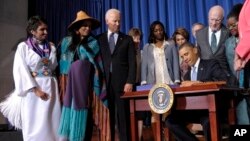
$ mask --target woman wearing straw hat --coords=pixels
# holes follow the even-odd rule
[[[64,139],[72,141],[78,141],[89,140],[91,139],[92,123],[92,111],[99,111],[95,109],[91,110],[93,108],[98,108],[95,106],[97,101],[98,101],[105,105],[105,99],[106,95],[105,90],[105,86],[103,82],[102,71],[102,64],[99,53],[99,47],[97,41],[91,33],[91,30],[95,29],[99,27],[100,23],[99,21],[89,16],[83,11],[78,11],[76,18],[68,27],[68,29],[71,34],[63,39],[61,44],[60,55],[59,67],[60,73],[60,91],[62,99],[63,105],[62,114],[60,122],[59,133],[62,137]]]

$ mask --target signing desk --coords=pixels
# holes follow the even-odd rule
[[[187,109],[189,110],[196,109],[194,110],[201,109],[208,109],[209,115],[210,124],[211,132],[211,137],[212,141],[221,141],[220,130],[220,125],[218,119],[217,110],[222,102],[224,103],[228,98],[224,99],[225,98],[221,99],[222,97],[230,95],[229,93],[234,89],[224,88],[215,84],[209,84],[207,85],[201,85],[185,87],[178,87],[172,88],[174,95],[174,100],[175,106],[171,107],[179,110],[183,110]],[[137,118],[136,120],[135,113],[137,111],[149,111],[151,110],[148,103],[148,96],[149,90],[142,90],[144,91],[129,92],[124,94],[121,98],[129,99],[130,109],[131,131],[132,141],[137,141],[138,139]],[[161,130],[160,115],[158,115],[157,120],[157,141],[162,141]],[[229,110],[230,117],[229,120],[229,124],[234,124],[235,118],[234,109],[233,105]]]

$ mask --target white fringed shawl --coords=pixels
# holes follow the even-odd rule
[[[5,100],[0,103],[0,110],[4,116],[5,117],[7,118],[11,125],[12,125],[17,129],[22,129],[21,113],[22,97],[17,95],[14,91],[7,96]]]

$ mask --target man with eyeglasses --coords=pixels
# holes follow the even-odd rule
[[[210,25],[198,31],[196,35],[197,37],[197,43],[200,54],[202,59],[217,59],[224,71],[228,74],[229,70],[227,60],[226,60],[224,43],[229,36],[229,32],[226,27],[222,24],[224,17],[224,10],[221,6],[217,5],[211,7],[208,14],[208,24]]]

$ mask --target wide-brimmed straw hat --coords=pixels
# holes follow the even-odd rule
[[[77,11],[76,19],[68,26],[68,30],[73,31],[71,30],[75,29],[75,27],[85,20],[87,20],[91,21],[92,24],[91,29],[93,30],[99,27],[100,26],[100,22],[96,19],[91,17],[88,15],[87,14],[87,13],[83,11],[79,11],[78,13]]]

